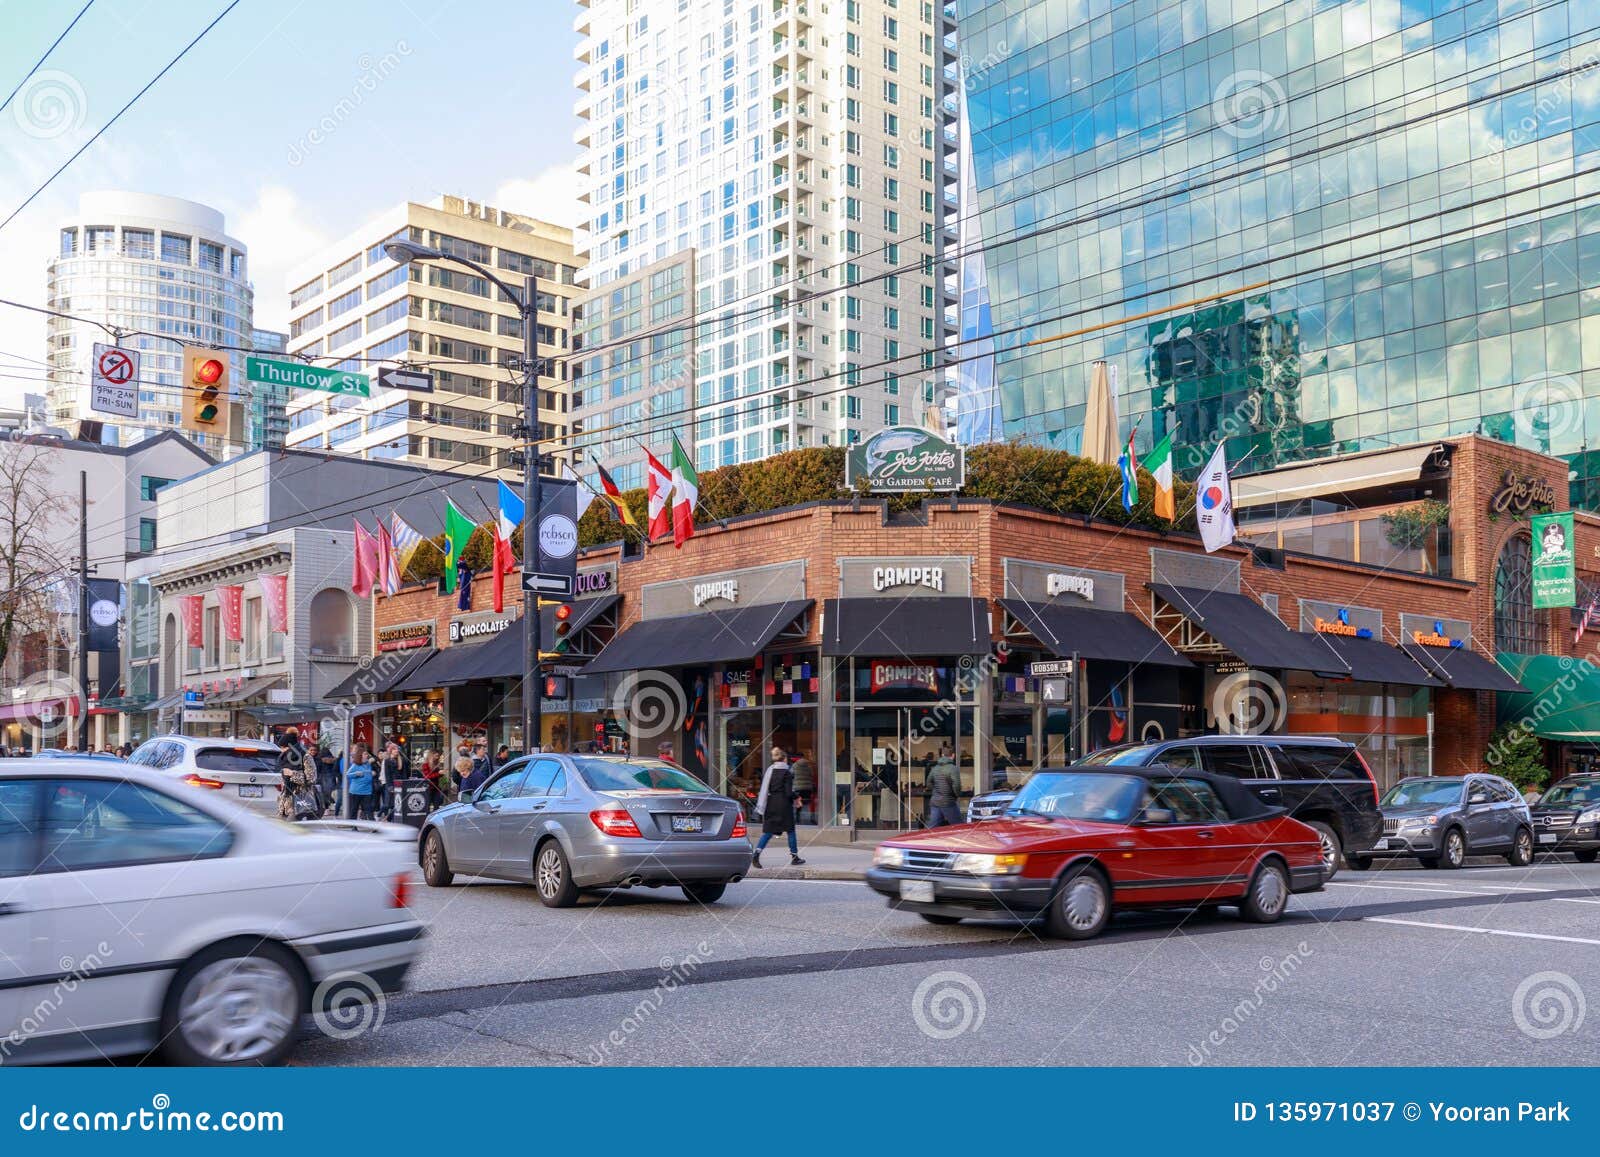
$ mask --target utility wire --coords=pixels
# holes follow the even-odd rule
[[[92,6],[95,0],[88,0],[67,26],[56,38],[0,104],[0,113],[4,110],[33,76]]]

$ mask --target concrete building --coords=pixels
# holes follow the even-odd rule
[[[374,394],[366,400],[303,390],[288,400],[287,445],[303,449],[332,449],[350,455],[442,469],[474,466],[478,473],[521,473],[511,460],[515,429],[522,421],[523,405],[510,362],[521,358],[524,341],[517,312],[487,281],[452,263],[397,265],[384,254],[384,243],[399,236],[480,262],[520,289],[527,274],[539,278],[538,352],[549,374],[540,378],[539,435],[556,439],[566,434],[570,417],[565,355],[569,347],[576,274],[570,230],[450,195],[425,204],[407,203],[382,213],[292,272],[289,354],[374,376]],[[409,363],[429,368],[433,381],[432,393],[375,389],[379,366]]]
[[[955,324],[947,254],[955,239],[954,12],[929,0],[794,0],[738,6],[706,0],[586,0],[577,21],[580,178],[589,216],[578,242],[585,286],[574,386],[577,416],[593,434],[579,448],[605,464],[624,487],[643,484],[641,440],[662,449],[673,431],[693,449],[699,469],[747,461],[799,446],[847,444],[885,425],[920,422],[939,392],[941,348]]]
[[[51,423],[71,428],[77,418],[105,421],[107,441],[123,445],[179,428],[183,397],[180,385],[183,344],[201,345],[228,351],[236,402],[244,402],[244,349],[251,344],[253,305],[245,245],[227,234],[222,214],[201,204],[172,197],[128,192],[84,193],[75,214],[61,225],[59,251],[47,266],[47,301],[49,308],[100,324],[52,316],[47,321],[48,369],[47,401]],[[104,326],[126,334],[121,344],[140,351],[139,418],[130,420],[89,409],[92,346],[112,341]],[[243,420],[234,422],[229,446],[211,435],[191,435],[204,451],[219,458],[253,447]]]

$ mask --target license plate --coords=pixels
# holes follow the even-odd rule
[[[1391,849],[1402,849],[1406,847],[1407,843],[1404,839],[1396,838],[1386,839],[1384,846]]]
[[[703,817],[696,815],[673,815],[671,819],[671,830],[675,832],[685,832],[690,833],[703,831]]]
[[[1538,835],[1538,842],[1541,844],[1553,844],[1557,842],[1558,836],[1552,833]]]
[[[932,903],[935,899],[934,888],[932,881],[902,880],[900,884],[900,898],[912,902]]]
[[[238,790],[240,798],[264,798],[264,787],[261,785],[239,785]]]

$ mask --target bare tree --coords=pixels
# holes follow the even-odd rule
[[[57,492],[48,457],[52,451],[48,443],[13,435],[0,441],[0,668],[4,665],[17,636],[44,626],[53,607],[52,588],[71,575],[73,553],[69,546],[76,523],[71,496]]]

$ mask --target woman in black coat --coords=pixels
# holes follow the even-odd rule
[[[756,847],[752,867],[761,867],[760,854],[774,835],[787,834],[792,866],[806,863],[799,857],[795,827],[793,775],[784,750],[775,746],[771,753],[772,760],[764,774],[755,810],[761,818],[763,833]]]

